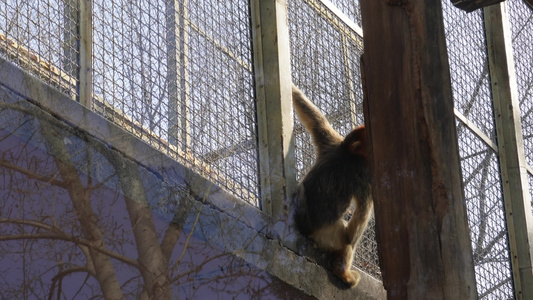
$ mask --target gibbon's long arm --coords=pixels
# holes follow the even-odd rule
[[[343,141],[343,137],[338,132],[333,129],[328,121],[325,117],[311,101],[307,99],[305,95],[293,84],[292,91],[293,105],[300,120],[307,130],[307,131],[311,133],[313,141],[317,150],[317,156],[321,157],[327,149],[337,146]]]

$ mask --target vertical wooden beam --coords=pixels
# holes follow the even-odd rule
[[[68,92],[68,95],[74,99],[72,100],[78,101],[79,83],[79,68],[78,64],[79,58],[79,18],[80,20],[78,0],[63,0],[63,37],[62,46],[63,50],[62,61],[62,69],[70,76],[76,79],[77,85],[72,87]],[[72,67],[72,69],[67,69],[68,67]]]
[[[367,134],[370,140],[371,166],[373,173],[373,195],[375,203],[376,231],[383,281],[389,299],[476,299],[476,290],[471,247],[463,194],[448,61],[440,1],[414,0],[361,0],[364,38],[364,52],[362,66],[364,77],[364,105]]]
[[[293,123],[294,119],[293,114],[291,97],[291,78],[288,21],[287,16],[287,0],[251,0],[253,46],[254,50],[254,67],[256,83],[256,101],[258,126],[259,154],[259,163],[262,209],[276,220],[288,213],[283,201],[293,193],[296,183],[296,175],[294,149],[294,144],[292,139]]]
[[[505,3],[484,8],[484,14],[485,30],[487,41],[490,75],[494,107],[502,185],[505,207],[515,294],[515,299],[533,299],[533,217],[531,213],[531,202],[521,126],[517,85],[516,80],[510,27]]]
[[[169,135],[169,143],[176,146],[185,153],[190,146],[190,117],[189,112],[190,108],[189,101],[189,76],[188,72],[189,56],[188,44],[189,40],[188,33],[188,0],[179,1],[178,0],[166,1],[166,38],[168,74],[169,106],[169,118],[170,122],[168,131]]]
[[[79,28],[80,33],[79,66],[79,102],[86,107],[92,109],[92,36],[92,0],[79,0],[80,20]]]

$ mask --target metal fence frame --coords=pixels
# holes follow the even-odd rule
[[[524,148],[524,138],[529,145],[532,137],[524,137],[522,129],[519,94],[513,55],[512,33],[506,3],[484,8],[484,32],[487,42],[487,50],[495,128],[495,136],[491,137],[456,108],[455,112],[458,122],[468,129],[492,151],[498,154],[498,162],[509,247],[514,297],[528,299],[533,297],[533,219],[532,190],[533,167],[529,164],[531,152]],[[251,29],[255,83],[257,135],[259,201],[262,211],[277,220],[289,209],[283,206],[284,199],[294,191],[297,175],[293,133],[293,115],[290,103],[291,91],[290,40],[286,1],[272,1],[250,0]],[[112,111],[121,116],[121,124],[125,127],[132,128],[138,125],[122,113],[102,102],[95,103],[93,95],[93,71],[92,67],[93,51],[93,0],[63,0],[66,4],[65,15],[71,15],[67,20],[79,23],[78,37],[73,39],[65,35],[65,46],[74,50],[78,64],[76,74],[71,74],[66,70],[58,70],[45,59],[35,55],[21,45],[15,44],[0,32],[1,54],[8,58],[16,55],[18,64],[28,69],[47,69],[47,73],[41,72],[39,77],[47,77],[46,83],[51,82],[83,105],[104,115]],[[187,51],[185,45],[188,39],[186,32],[177,30],[167,35],[168,66],[177,70],[169,81],[176,96],[187,92],[188,86],[177,88],[183,81],[179,78],[187,76],[186,72],[178,70],[180,65],[186,64],[187,55],[179,56]],[[342,22],[362,37],[359,27],[358,7],[345,12],[337,7],[346,8],[344,1],[305,0],[308,4],[322,7],[322,12]],[[167,18],[167,26],[179,28],[187,22],[186,2],[167,1],[166,13],[177,18]],[[175,118],[177,126],[188,129],[188,105],[185,109],[170,118]],[[183,157],[202,168],[206,166],[189,155],[185,149],[173,149]],[[188,145],[190,137],[186,134],[180,137]],[[150,133],[151,138],[158,138]]]

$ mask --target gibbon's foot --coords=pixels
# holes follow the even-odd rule
[[[351,287],[355,287],[359,283],[360,279],[360,274],[354,270],[351,270],[351,266],[353,258],[353,247],[350,245],[346,245],[343,249],[339,251],[333,252],[333,273],[340,278],[340,279]]]
[[[360,280],[360,276],[358,272],[354,270],[347,270],[345,271],[340,273],[336,273],[337,276],[343,281],[351,287],[355,287],[359,282]]]

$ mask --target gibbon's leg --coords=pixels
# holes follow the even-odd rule
[[[306,96],[293,84],[292,91],[293,105],[299,118],[306,129],[312,136],[314,145],[317,149],[317,154],[319,158],[328,147],[336,146],[343,141],[343,137],[338,132],[333,129],[326,118],[312,102],[306,98]]]
[[[357,244],[366,228],[372,212],[373,202],[366,198],[364,202],[357,199],[357,206],[355,211],[345,228],[345,232],[346,240],[350,242],[342,248],[342,250],[333,252],[333,270],[334,274],[341,278],[341,279],[352,287],[358,284],[360,277],[359,273],[356,271],[351,269],[354,254]]]
[[[342,250],[349,241],[346,234],[347,222],[341,218],[336,221],[335,223],[323,226],[317,230],[313,232],[310,236],[322,249],[329,251],[336,252]]]
[[[352,287],[357,285],[360,280],[360,274],[354,270],[351,270],[351,267],[355,248],[350,245],[345,245],[345,247],[341,250],[333,253],[333,273],[341,279]]]
[[[352,246],[355,249],[366,228],[369,221],[372,213],[373,203],[369,197],[368,199],[362,200],[356,199],[357,206],[355,211],[348,223],[346,230],[346,235]]]

